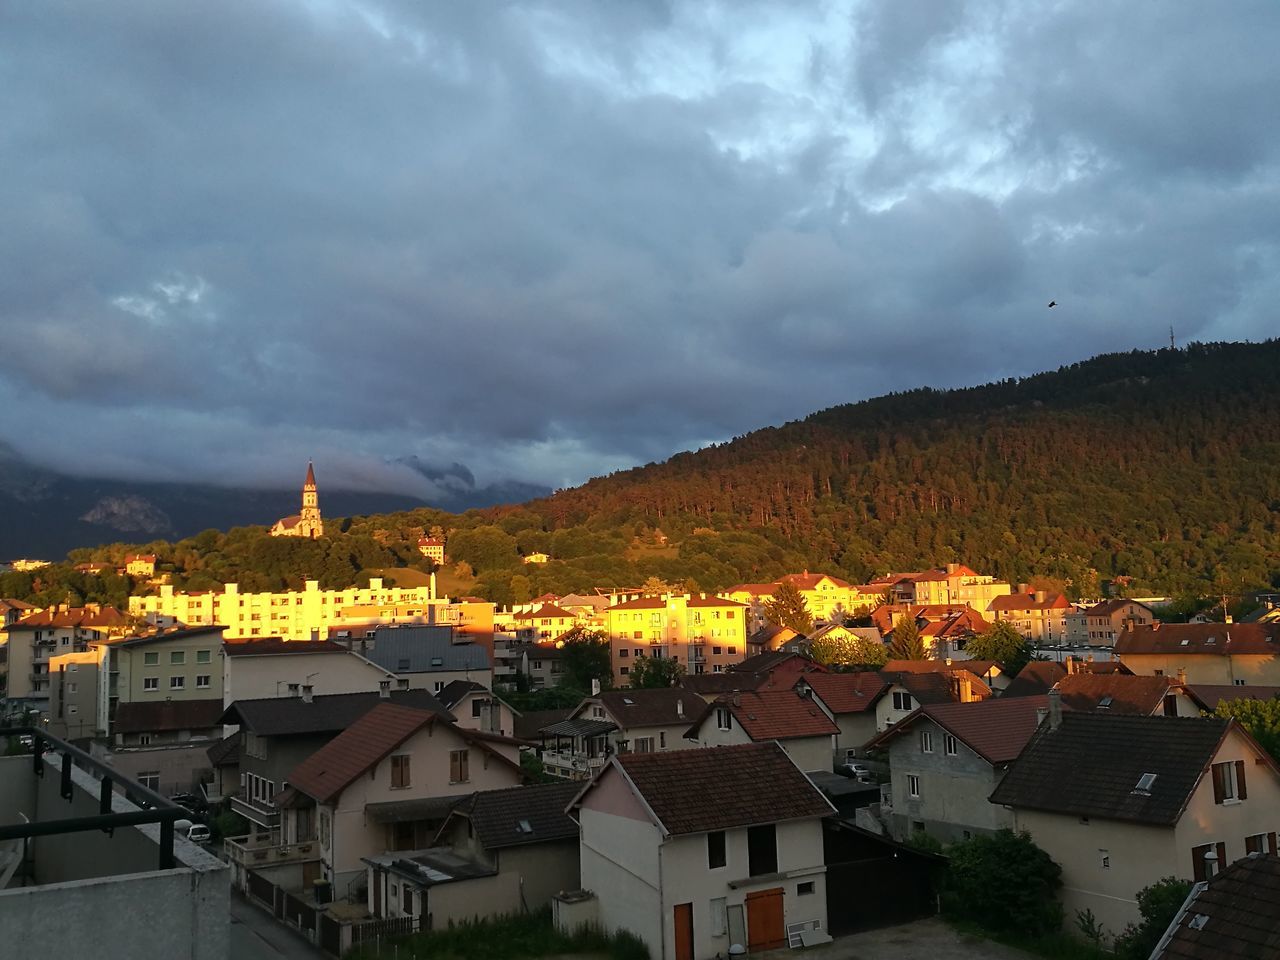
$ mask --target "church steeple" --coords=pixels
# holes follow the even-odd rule
[[[316,482],[313,467],[313,463],[309,460],[306,477],[304,483],[304,491],[308,489],[315,490],[316,488]]]
[[[313,465],[309,460],[307,472],[302,492],[302,504],[299,516],[299,527],[300,535],[314,538],[323,536],[323,523],[318,503],[318,491],[314,473]]]

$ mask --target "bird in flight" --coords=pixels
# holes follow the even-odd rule
[[[1052,308],[1056,306],[1056,300],[1049,302],[1048,307]]]

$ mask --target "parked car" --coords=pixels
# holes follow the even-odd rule
[[[200,844],[209,843],[212,835],[210,829],[207,825],[201,824],[193,824],[188,830],[187,837],[190,841]]]
[[[874,777],[871,770],[863,763],[856,761],[849,761],[842,764],[837,767],[837,772],[844,776],[854,778],[861,781],[868,782],[872,781]]]

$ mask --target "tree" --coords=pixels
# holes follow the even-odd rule
[[[665,687],[675,686],[686,673],[684,666],[676,659],[647,657],[642,656],[632,662],[630,674],[630,686],[635,689]]]
[[[1215,715],[1224,718],[1233,718],[1274,758],[1280,761],[1280,699],[1275,698],[1268,700],[1237,699],[1220,701],[1215,710]]]
[[[511,602],[517,604],[528,603],[532,596],[532,584],[529,578],[522,574],[517,574],[510,577],[509,587]]]
[[[675,591],[673,586],[657,576],[651,576],[647,577],[642,585],[641,590],[645,596],[661,596]]]
[[[888,657],[888,651],[882,642],[867,639],[856,634],[836,635],[833,631],[817,638],[810,643],[809,655],[815,660],[825,665],[856,666],[878,668],[884,665]]]
[[[603,631],[587,629],[581,626],[576,626],[562,636],[559,643],[562,654],[562,684],[580,690],[588,692],[592,690],[592,680],[600,680],[601,687],[606,689],[612,686],[612,661],[609,641]]]
[[[914,617],[904,614],[893,628],[891,641],[888,650],[888,659],[901,660],[923,660],[928,659],[927,651],[919,631],[919,627]]]
[[[809,633],[813,627],[813,617],[802,594],[794,584],[784,581],[777,588],[772,598],[764,604],[764,613],[767,620],[774,625],[791,629],[802,635]]]
[[[1000,663],[1005,673],[1015,674],[1032,659],[1033,652],[1029,643],[1008,621],[998,621],[984,632],[975,636],[968,641],[965,648],[971,659],[992,660]]]
[[[1172,876],[1168,876],[1142,889],[1136,896],[1142,920],[1138,925],[1129,924],[1115,942],[1116,956],[1130,960],[1146,960],[1152,953],[1175,916],[1181,908],[1192,886],[1190,882]]]
[[[1034,936],[1058,931],[1062,922],[1062,909],[1056,894],[1061,885],[1061,867],[1034,843],[1029,834],[1003,829],[992,835],[981,835],[951,846],[942,902],[944,912],[954,918],[968,920],[992,931]]]

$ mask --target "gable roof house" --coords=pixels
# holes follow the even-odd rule
[[[750,743],[777,742],[802,771],[831,771],[834,745],[841,730],[831,717],[809,697],[800,695],[794,688],[742,692],[722,697],[704,707],[701,714],[683,735],[703,747],[717,747]]]
[[[1155,618],[1152,610],[1140,602],[1125,598],[1114,598],[1081,610],[1071,612],[1066,615],[1067,642],[1072,645],[1114,646],[1122,632],[1132,626],[1152,625]]]
[[[1114,714],[1096,711],[1050,713],[989,798],[1012,812],[1014,831],[1026,831],[1062,868],[1062,901],[1067,916],[1088,908],[1112,935],[1139,919],[1135,894],[1166,875],[1200,881],[1214,861],[1223,866],[1255,850],[1273,848],[1280,797],[1280,770],[1273,759],[1233,720]]]
[[[947,702],[926,705],[875,737],[867,748],[888,750],[891,776],[890,789],[880,808],[894,838],[904,841],[919,830],[946,842],[968,839],[976,834],[993,832],[1012,825],[1012,813],[987,801],[990,794],[1031,737],[1048,708],[1047,696],[989,699],[964,703]]]
[[[516,720],[521,714],[482,684],[469,680],[454,680],[443,687],[436,695],[445,708],[455,717],[455,721],[461,727],[507,736],[519,736],[515,732]]]
[[[410,689],[428,689],[435,694],[453,680],[470,680],[492,688],[492,665],[488,646],[470,641],[450,625],[379,627],[371,641],[359,642],[359,652],[373,663],[399,677],[408,679]],[[468,642],[458,642],[461,637]]]
[[[523,778],[519,762],[520,741],[459,727],[444,714],[383,701],[288,773],[288,789],[276,800],[287,819],[317,824],[322,876],[340,889],[366,870],[364,859],[389,851],[424,849],[455,804],[472,792],[519,785]]]
[[[1115,714],[1122,714],[1200,717],[1203,705],[1191,690],[1170,677],[1111,674],[1074,673],[1064,677],[1056,685],[1065,709],[1077,711],[1105,711]]]
[[[616,755],[570,806],[581,827],[581,886],[594,892],[595,922],[608,933],[626,929],[644,941],[653,960],[678,960],[727,954],[731,944],[742,944],[753,952],[787,945],[789,937],[820,943],[826,937],[827,917],[822,822],[834,809],[777,743],[753,743],[702,751]]]
[[[839,731],[834,745],[834,761],[838,763],[852,760],[863,754],[865,745],[877,732],[877,705],[889,691],[891,684],[879,673],[871,670],[851,673],[812,673],[801,676],[796,682],[796,690],[804,697],[810,698],[837,726]]]
[[[946,668],[944,661],[921,661],[918,663],[937,663],[945,669],[924,672],[880,670],[881,675],[889,684],[889,689],[876,705],[876,730],[882,731],[906,718],[920,705],[981,700],[991,696],[991,690],[983,681],[966,669],[955,667]]]
[[[581,789],[581,783],[565,782],[479,791],[457,803],[429,847],[425,850],[390,852],[364,859],[368,867],[368,910],[375,918],[425,917],[430,928],[441,929],[451,925],[548,908],[555,893],[580,887],[578,825],[565,811]]]
[[[1021,590],[1017,593],[994,597],[985,610],[995,622],[1008,622],[1025,638],[1037,646],[1047,646],[1064,643],[1067,635],[1067,615],[1075,610],[1066,596],[1060,593],[1050,595],[1045,591]]]
[[[605,691],[583,700],[566,719],[543,727],[539,734],[542,744],[541,757],[547,774],[572,779],[588,779],[613,753],[665,751],[692,747],[683,738],[690,722],[705,706],[700,698],[680,688],[649,688]]]
[[[1280,623],[1225,623],[1179,624],[1164,623],[1135,626],[1125,630],[1116,642],[1115,655],[1136,674],[1186,677],[1184,682],[1194,685],[1280,685]]]
[[[1151,960],[1264,960],[1280,953],[1280,859],[1273,850],[1252,853],[1194,886],[1151,956]]]

